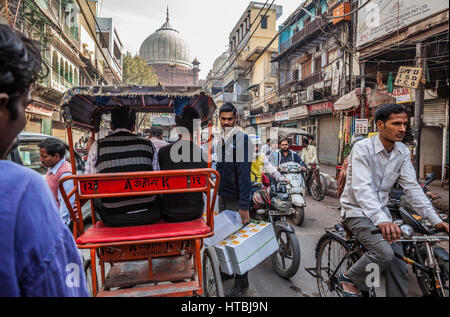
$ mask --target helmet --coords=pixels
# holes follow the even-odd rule
[[[270,189],[268,188],[264,188],[260,190],[259,190],[254,193],[252,198],[253,206],[256,209],[264,209],[271,205],[270,194]]]

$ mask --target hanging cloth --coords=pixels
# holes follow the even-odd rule
[[[387,82],[387,89],[388,93],[392,93],[393,91],[393,86],[394,80],[392,72],[390,72],[389,75]]]

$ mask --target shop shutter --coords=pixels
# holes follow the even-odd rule
[[[423,122],[425,126],[444,126],[446,119],[446,106],[449,100],[446,99],[439,99],[435,100],[426,100],[424,104]]]

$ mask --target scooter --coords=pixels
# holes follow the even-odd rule
[[[304,173],[301,168],[301,165],[295,162],[288,162],[280,165],[280,172],[285,178],[289,180],[290,184],[287,185],[287,189],[291,196],[292,202],[292,206],[295,210],[291,218],[296,225],[300,226],[303,224],[305,217],[305,210],[306,204],[304,199],[306,191],[306,184],[305,180]]]

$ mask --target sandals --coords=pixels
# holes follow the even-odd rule
[[[341,287],[343,295],[343,297],[362,297],[362,295],[359,291],[359,293],[354,293],[343,290],[342,283],[345,283],[354,285],[352,281],[342,273],[340,273],[339,276],[338,280],[339,284]]]

